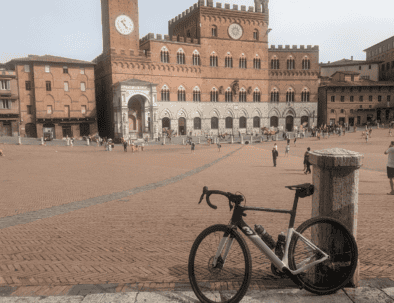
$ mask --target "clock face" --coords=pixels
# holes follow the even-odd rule
[[[241,38],[242,37],[243,31],[242,27],[238,24],[235,23],[230,25],[228,31],[231,38],[236,39],[236,40]]]
[[[115,26],[118,32],[123,35],[128,35],[132,33],[134,29],[134,24],[130,17],[129,17],[125,15],[121,15],[117,17],[115,21]]]

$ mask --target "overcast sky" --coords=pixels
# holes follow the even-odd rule
[[[359,0],[270,0],[270,22],[269,26],[272,30],[269,35],[269,45],[320,45],[320,62],[334,61],[354,56],[354,59],[365,60],[365,54],[363,50],[394,35],[394,0],[377,0],[373,1]],[[43,55],[47,54],[90,61],[99,55],[102,51],[101,0],[0,0],[2,10],[0,28],[0,62],[4,63],[14,58],[27,56],[29,54]],[[139,0],[140,36],[144,36],[150,32],[157,34],[168,34],[168,21],[194,4],[198,0]],[[254,0],[227,0],[222,3],[253,6]]]

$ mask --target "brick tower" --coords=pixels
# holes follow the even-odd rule
[[[102,6],[102,16],[103,38],[103,53],[107,53],[112,48],[119,49],[123,49],[126,51],[133,50],[138,53],[139,47],[139,23],[138,4],[138,0],[101,0]]]

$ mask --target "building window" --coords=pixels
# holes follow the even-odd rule
[[[217,67],[218,65],[218,59],[217,55],[213,52],[210,57],[210,66],[213,67]]]
[[[333,109],[331,109],[331,113],[335,113],[335,110]]]
[[[253,62],[254,68],[255,69],[261,69],[261,59],[259,58],[254,58]]]
[[[31,105],[27,105],[27,114],[30,115],[32,114],[32,106]]]
[[[25,87],[27,91],[30,91],[31,89],[31,81],[25,81]]]
[[[163,47],[161,51],[161,62],[164,63],[169,63],[169,53],[167,48]]]
[[[213,37],[217,37],[217,27],[216,26],[212,26],[211,31],[212,38]]]
[[[309,91],[303,91],[301,94],[301,101],[304,102],[309,102],[310,100],[310,95]]]
[[[64,91],[68,92],[69,90],[69,86],[68,82],[64,82]]]
[[[350,113],[353,113],[353,109],[350,109]]]
[[[271,60],[271,69],[279,69],[279,59],[275,59],[277,58]]]
[[[253,39],[256,41],[260,40],[259,39],[259,34],[257,30],[256,29],[253,33]]]
[[[0,100],[0,109],[11,109],[11,101],[9,100]]]
[[[286,97],[286,102],[294,102],[294,92],[291,88],[288,92],[287,90]]]
[[[373,66],[369,65],[369,69],[372,69],[372,67]]]
[[[271,92],[271,102],[279,102],[279,93],[275,88],[274,91]]]
[[[49,105],[47,107],[47,114],[52,114],[52,107],[53,106]]]
[[[382,64],[381,67],[381,71],[385,71],[385,64]]]
[[[191,38],[191,33],[189,29],[187,32],[187,37],[190,38]]]
[[[233,66],[233,60],[231,54],[228,53],[225,58],[225,67],[228,68],[232,68]]]
[[[211,91],[210,96],[211,94],[211,102],[218,102],[218,90],[215,88],[214,87]]]
[[[362,105],[360,105],[360,109],[362,109]]]
[[[216,117],[212,117],[211,120],[211,129],[218,129],[219,122],[218,124],[218,118]]]
[[[81,91],[86,91],[86,84],[83,82],[81,82]]]
[[[239,60],[239,68],[243,68],[246,69],[247,67],[247,60],[243,55]]]
[[[372,102],[373,100],[373,96],[371,94],[369,97],[369,101]]]
[[[225,93],[225,102],[233,102],[232,92],[230,88],[228,88]]]
[[[393,70],[394,66],[394,61],[392,61],[391,63],[391,67]]]
[[[345,100],[345,96],[341,96],[341,102],[344,102]]]
[[[303,59],[302,62],[302,69],[305,70],[309,70],[310,68],[310,61],[307,57]]]
[[[0,80],[0,90],[10,90],[10,80]]]
[[[201,118],[197,117],[195,118],[194,119],[194,129],[197,130],[201,130]]]
[[[391,96],[389,94],[387,97],[387,102],[390,102],[391,100]]]
[[[70,106],[66,105],[67,106],[64,106],[65,115],[68,119],[70,116]]]
[[[63,72],[64,74],[68,74],[68,67],[67,66],[63,66]]]
[[[246,127],[246,118],[244,117],[240,117],[239,122],[239,128],[241,129],[245,129]]]
[[[354,96],[350,96],[350,102],[354,102]]]
[[[260,91],[256,88],[254,91],[253,96],[253,102],[261,102],[261,95]]]
[[[386,69],[389,70],[390,69],[390,65],[389,61],[386,65]]]
[[[183,88],[182,86],[178,88],[178,101],[186,101],[185,92],[184,86]]]
[[[293,58],[291,56],[290,59],[287,60],[287,69],[289,70],[293,70],[295,65],[295,62]]]
[[[380,94],[378,97],[378,102],[381,102],[382,100],[382,96]]]
[[[193,53],[192,57],[193,63],[193,65],[198,66],[200,65],[200,55],[196,49]]]
[[[372,108],[372,105],[369,105],[369,108]]]
[[[225,127],[228,129],[234,128],[233,127],[233,118],[231,117],[226,117],[225,123]]]
[[[82,114],[86,114],[86,105],[82,105],[81,108],[81,112]]]
[[[253,118],[253,127],[256,128],[260,128],[260,118],[256,116]]]
[[[167,86],[165,85],[164,85],[161,91],[161,101],[170,101],[170,92]]]
[[[30,71],[30,66],[28,65],[24,65],[24,71],[27,73],[31,72]]]
[[[339,112],[344,113],[344,109],[340,109],[342,110]]]
[[[335,96],[331,96],[331,102],[335,102]]]
[[[245,102],[247,101],[246,98],[247,100],[246,95],[246,90],[243,88],[242,88],[239,93],[239,102]]]
[[[50,66],[49,65],[45,65],[45,72],[48,73],[50,72]]]
[[[363,102],[363,96],[359,96],[359,101],[362,102]]]
[[[185,54],[183,50],[181,48],[179,51],[178,49],[177,56],[177,63],[180,64],[185,64]]]
[[[51,82],[50,81],[46,81],[46,91],[51,91]]]
[[[85,68],[80,68],[80,74],[85,74]]]
[[[193,101],[196,102],[201,102],[201,93],[199,88],[197,87],[195,87],[193,91]]]

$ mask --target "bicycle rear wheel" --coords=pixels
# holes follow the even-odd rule
[[[333,293],[345,286],[353,276],[357,266],[358,258],[358,251],[357,244],[353,236],[343,224],[337,220],[325,217],[316,217],[308,220],[299,226],[296,231],[331,257],[323,262],[313,266],[300,274],[295,276],[301,286],[313,293],[323,295]],[[289,266],[291,270],[295,270],[307,264],[322,258],[322,254],[316,251],[306,244],[300,236],[294,234],[291,240],[289,248]]]
[[[252,265],[250,252],[244,240],[236,230],[231,230],[227,225],[214,225],[204,230],[196,239],[191,249],[188,266],[189,279],[194,292],[201,302],[206,303],[218,302],[237,303],[243,298],[249,286],[252,272]],[[217,264],[214,268],[212,263],[218,249],[219,244],[223,237],[227,238],[226,243],[218,260]],[[223,258],[230,240],[232,240],[232,244],[225,260]]]

